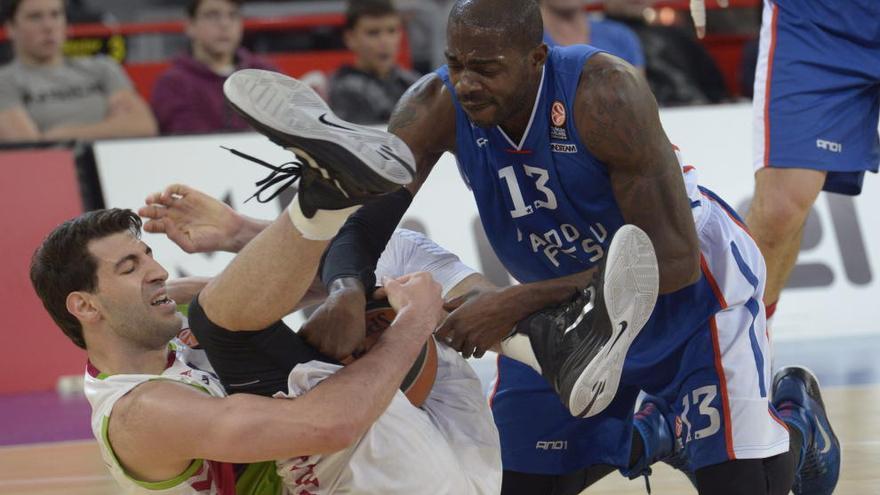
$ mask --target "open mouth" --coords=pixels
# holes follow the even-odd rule
[[[150,304],[155,307],[170,306],[175,306],[176,304],[174,300],[169,298],[166,294],[162,294],[153,299]]]

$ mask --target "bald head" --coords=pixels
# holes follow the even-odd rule
[[[509,43],[525,50],[531,49],[541,44],[543,40],[543,23],[538,3],[534,0],[457,0],[451,11],[449,19],[449,27],[465,27],[496,33]]]

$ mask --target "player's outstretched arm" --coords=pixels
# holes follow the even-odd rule
[[[189,253],[220,251],[237,252],[267,226],[271,222],[251,218],[240,214],[224,203],[200,191],[182,184],[172,184],[162,191],[151,194],[145,200],[145,205],[138,210],[138,214],[147,219],[143,230],[152,233],[163,233],[185,251]]]
[[[581,76],[575,108],[575,119],[581,138],[593,154],[608,166],[613,192],[627,223],[637,225],[648,234],[655,247],[659,265],[661,293],[670,293],[694,283],[700,276],[700,251],[692,214],[681,171],[672,146],[661,125],[656,102],[645,80],[629,65],[615,57],[599,54],[589,59]]]
[[[108,435],[115,454],[130,475],[144,481],[162,481],[176,477],[196,458],[227,462],[246,463],[339,451],[356,442],[387,408],[410,367],[439,320],[442,311],[439,285],[426,273],[405,276],[386,284],[387,295],[398,316],[367,354],[323,381],[316,387],[296,399],[275,399],[246,394],[238,394],[224,398],[211,397],[187,385],[163,380],[151,381],[139,386],[116,403],[109,424]]]

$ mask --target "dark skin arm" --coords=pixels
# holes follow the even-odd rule
[[[700,251],[692,214],[679,163],[660,122],[656,102],[646,82],[633,67],[615,57],[599,54],[589,60],[581,77],[575,111],[575,117],[580,136],[593,154],[607,165],[615,198],[627,223],[633,224],[644,230],[653,242],[659,265],[661,294],[669,294],[694,283],[700,278]]]
[[[416,178],[407,187],[414,196],[427,179],[430,172],[445,151],[455,151],[455,109],[450,92],[436,74],[429,74],[417,81],[401,98],[392,114],[388,127],[389,132],[398,136],[408,145],[416,160]]]
[[[638,225],[649,235],[655,247],[660,271],[660,294],[668,294],[695,283],[700,277],[700,251],[692,215],[680,168],[672,147],[660,123],[656,102],[645,81],[634,68],[615,57],[599,54],[590,58],[581,74],[574,116],[580,137],[594,155],[607,165],[615,197],[627,223]],[[517,322],[535,311],[564,302],[574,295],[575,291],[589,283],[595,269],[574,275],[497,290],[478,292],[468,301],[453,301],[458,307],[443,323],[437,333],[465,356],[479,356],[508,334]],[[445,309],[454,309],[450,303]]]

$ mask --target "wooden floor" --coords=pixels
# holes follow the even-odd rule
[[[106,472],[94,441],[85,441],[0,448],[0,495],[116,495],[118,491]],[[857,495],[880,494],[880,386],[862,387],[830,388],[823,390],[824,398],[832,419],[834,428],[843,446],[843,462],[841,478],[835,493],[839,495]],[[653,495],[672,495],[695,493],[685,477],[661,464],[656,468],[651,480]],[[643,480],[628,481],[615,473],[583,493],[598,495],[642,495],[646,494]]]

